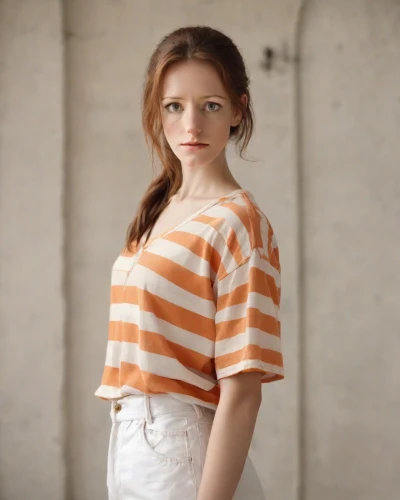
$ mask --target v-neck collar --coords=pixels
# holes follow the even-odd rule
[[[153,242],[156,240],[161,239],[168,234],[174,231],[180,227],[193,219],[209,208],[219,203],[223,200],[231,197],[236,194],[243,193],[247,193],[251,194],[244,188],[239,188],[215,200],[208,203],[202,207],[197,211],[191,215],[187,217],[176,225],[165,231],[155,236],[148,239],[146,243],[140,242],[139,247],[142,250],[146,248]],[[143,236],[143,241],[145,239]]]

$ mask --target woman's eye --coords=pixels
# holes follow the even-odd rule
[[[179,108],[180,104],[178,103],[174,102],[165,106],[166,109],[173,113],[179,110],[175,109],[177,108],[173,108],[173,106],[178,106]],[[214,106],[218,107],[210,110],[211,111],[217,111],[221,106],[220,104],[213,102],[207,102],[205,106],[210,105]]]
[[[220,106],[221,108],[221,105],[217,103],[213,102],[209,102],[206,104],[210,104],[214,106],[217,106],[217,109],[213,109],[210,111],[215,111],[219,109]]]
[[[172,106],[176,105],[179,106],[179,104],[177,103],[171,103],[166,106],[164,107],[168,110],[170,110],[169,108]]]

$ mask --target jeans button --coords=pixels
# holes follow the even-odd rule
[[[119,403],[118,403],[114,405],[114,411],[117,413],[121,411],[122,407]]]

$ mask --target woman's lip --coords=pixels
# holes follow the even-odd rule
[[[193,143],[195,144],[185,143],[187,144],[183,144],[181,145],[188,146],[204,146],[209,144],[201,143]]]
[[[200,150],[205,148],[209,145],[205,144],[200,144],[192,145],[184,144],[182,145],[188,152],[191,151]]]

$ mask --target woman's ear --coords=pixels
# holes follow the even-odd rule
[[[234,127],[238,126],[240,123],[242,119],[243,115],[241,111],[239,110],[238,110],[233,114],[232,119],[232,121],[231,126]],[[244,106],[245,107],[247,107],[248,102],[248,98],[246,94],[242,94],[240,100]]]

